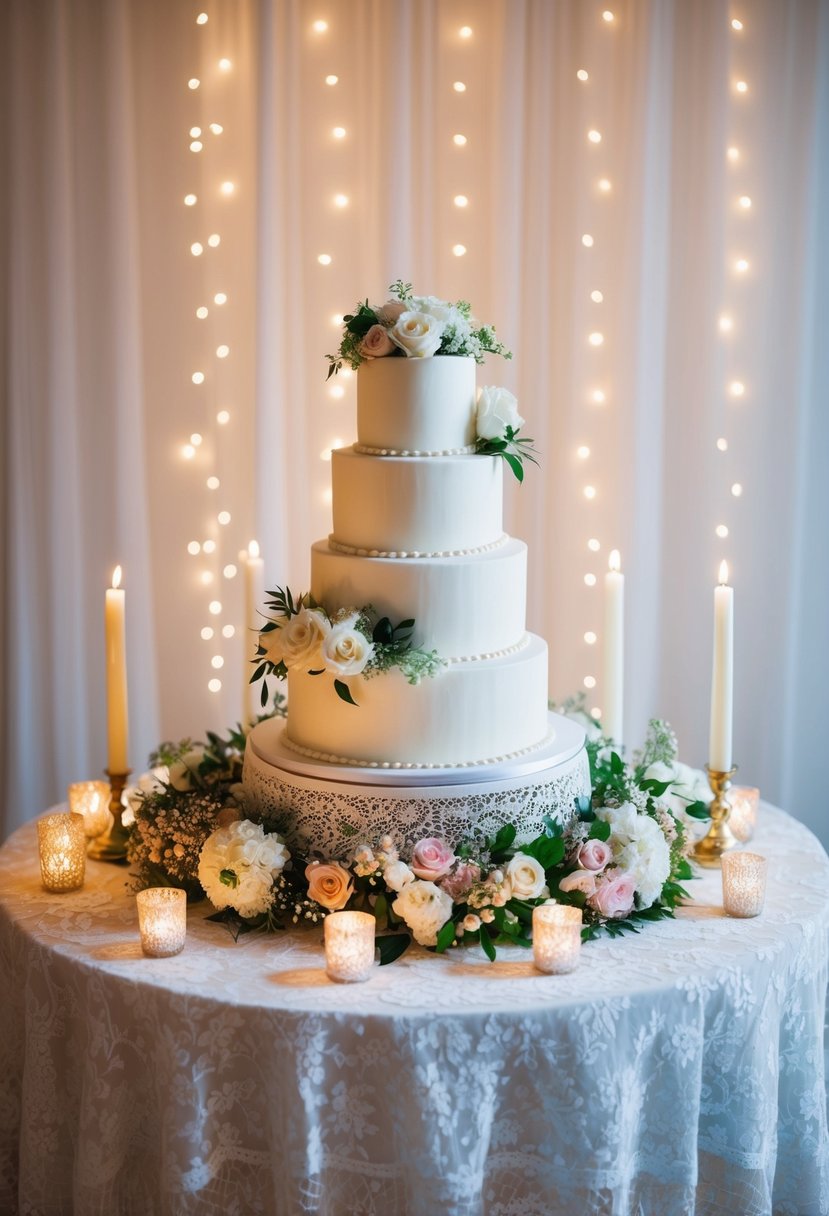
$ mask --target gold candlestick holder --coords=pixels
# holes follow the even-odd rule
[[[711,868],[720,868],[722,855],[736,845],[737,841],[728,824],[731,808],[727,792],[731,784],[731,779],[737,770],[736,766],[728,771],[714,770],[706,766],[710,787],[714,795],[710,810],[711,825],[706,835],[697,842],[691,853],[691,857],[700,865]]]
[[[93,841],[89,846],[88,855],[91,859],[116,863],[125,863],[128,833],[122,822],[122,794],[132,770],[128,770],[118,773],[105,770],[110,784],[110,793],[109,810],[113,820],[108,831]]]

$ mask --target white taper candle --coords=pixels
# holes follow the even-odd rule
[[[106,590],[105,618],[108,742],[108,768],[111,773],[125,773],[128,769],[128,713],[125,632],[125,590],[120,587],[121,569],[119,564],[113,573],[112,586]]]
[[[250,660],[255,656],[259,631],[263,622],[260,613],[264,598],[264,562],[260,555],[257,540],[251,540],[244,560],[244,624],[242,649],[243,653],[243,721],[248,725],[255,721],[261,711],[260,700],[261,684],[251,685],[250,678],[254,670]]]
[[[733,642],[734,596],[733,588],[727,585],[728,575],[727,563],[722,561],[719,573],[719,584],[714,590],[714,641],[710,715],[709,766],[713,771],[728,772],[732,767],[733,668]]]
[[[620,571],[620,555],[618,550],[613,550],[610,555],[608,572],[604,575],[604,606],[605,610],[603,651],[604,665],[604,675],[602,691],[602,724],[604,733],[621,748],[623,744],[624,653],[624,576]]]

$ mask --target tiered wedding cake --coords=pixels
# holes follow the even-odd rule
[[[547,643],[525,630],[526,545],[502,532],[502,458],[476,453],[476,364],[472,358],[444,356],[425,358],[376,358],[358,367],[358,443],[332,452],[333,530],[328,540],[315,543],[311,553],[311,589],[303,615],[290,617],[291,637],[283,627],[262,636],[271,661],[307,656],[307,661],[288,662],[288,721],[266,721],[250,732],[245,767],[245,788],[261,812],[280,820],[289,838],[333,856],[347,856],[355,838],[373,840],[390,831],[403,843],[434,834],[455,842],[464,835],[512,821],[529,837],[541,831],[544,815],[570,813],[576,796],[590,791],[582,728],[547,711]],[[354,629],[358,614],[365,634],[367,620],[382,622],[377,638],[411,637],[408,662],[377,664],[383,650]],[[391,633],[402,620],[405,632]]]

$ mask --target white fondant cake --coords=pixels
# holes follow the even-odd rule
[[[290,799],[322,797],[360,771],[407,769],[410,791],[434,769],[447,772],[446,782],[486,781],[497,771],[499,789],[509,792],[511,764],[517,775],[534,755],[539,756],[539,788],[553,789],[556,766],[567,763],[569,801],[573,782],[583,794],[590,786],[581,733],[574,753],[572,724],[567,724],[567,748],[557,745],[563,721],[547,711],[547,645],[525,629],[526,545],[502,533],[502,460],[464,450],[475,442],[474,360],[446,356],[421,358],[385,357],[366,362],[358,370],[358,443],[332,452],[333,528],[331,537],[312,546],[311,594],[333,621],[338,611],[368,606],[394,623],[414,617],[413,645],[437,652],[445,665],[436,675],[411,684],[397,668],[341,677],[355,705],[335,695],[331,679],[294,665],[288,672],[288,716],[285,728],[266,723],[254,729],[249,742],[245,781],[264,810],[277,812],[266,791],[283,789],[285,772],[303,764],[314,768]],[[376,836],[378,792],[366,793],[364,835]],[[271,784],[262,776],[270,764],[277,772]]]

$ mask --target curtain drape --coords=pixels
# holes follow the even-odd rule
[[[515,390],[543,463],[507,493],[506,528],[530,543],[529,626],[549,639],[552,696],[585,690],[588,707],[601,707],[602,578],[611,548],[620,549],[627,583],[626,744],[635,747],[651,714],[671,720],[688,763],[706,762],[714,581],[721,558],[729,562],[737,607],[735,749],[741,777],[827,835],[819,741],[829,717],[827,399],[829,364],[824,297],[829,247],[822,220],[829,204],[829,5],[818,0],[607,0],[325,0],[204,0],[200,7],[153,0],[10,0],[0,11],[0,383],[3,396],[2,756],[4,832],[59,798],[67,781],[95,775],[106,765],[102,600],[114,564],[122,562],[127,596],[132,765],[139,770],[155,741],[227,726],[241,716],[244,642],[240,553],[255,536],[264,550],[268,584],[307,585],[309,544],[330,530],[330,448],[354,439],[354,379],[326,384],[324,357],[338,341],[334,318],[402,276],[424,293],[468,298],[516,353],[511,364],[490,360],[478,379]]]

